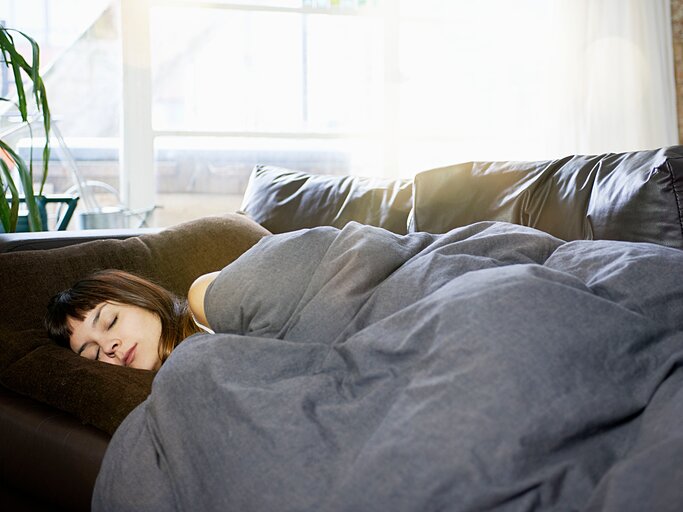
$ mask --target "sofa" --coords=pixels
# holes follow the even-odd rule
[[[151,372],[138,371],[122,372],[110,365],[91,365],[50,341],[42,327],[45,304],[50,295],[68,286],[79,277],[103,268],[123,268],[155,280],[182,296],[199,274],[223,268],[268,232],[242,215],[229,214],[185,224],[162,231],[157,229],[100,230],[77,232],[4,234],[0,242],[0,273],[4,289],[0,335],[2,342],[0,400],[0,460],[1,502],[12,505],[11,510],[89,510],[93,484],[108,442],[117,425],[149,392],[153,376]],[[217,239],[223,240],[220,248],[213,242]]]
[[[117,427],[150,393],[154,373],[89,364],[47,339],[40,318],[49,296],[88,272],[101,268],[123,268],[152,278],[181,295],[198,275],[225,267],[268,235],[322,226],[343,227],[352,222],[383,228],[398,235],[415,232],[442,233],[483,221],[501,221],[534,228],[564,240],[618,240],[656,244],[683,250],[683,146],[646,151],[585,156],[581,155],[540,162],[472,162],[419,172],[413,180],[318,175],[264,165],[255,167],[250,178],[241,212],[193,221],[163,230],[128,230],[0,235],[0,278],[3,283],[0,335],[0,456],[0,500],[14,510],[89,510],[93,486],[108,444]]]

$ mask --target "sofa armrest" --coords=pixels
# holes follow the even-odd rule
[[[108,229],[65,231],[25,232],[20,233],[0,234],[0,253],[30,250],[42,250],[68,246],[99,239],[123,239],[144,234],[161,232],[162,228],[142,228],[132,229]]]

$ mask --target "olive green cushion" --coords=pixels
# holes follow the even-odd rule
[[[130,271],[154,280],[177,294],[184,296],[193,280],[201,274],[221,269],[234,260],[269,232],[243,215],[229,214],[184,223],[157,233],[121,240],[99,240],[56,249],[5,253],[0,256],[0,384],[12,390],[76,415],[81,420],[111,434],[131,410],[148,396],[154,372],[118,367],[109,364],[87,361],[65,348],[58,346],[48,338],[43,323],[47,302],[52,295],[68,287],[80,278],[96,270],[114,268]]]

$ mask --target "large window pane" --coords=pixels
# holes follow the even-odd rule
[[[312,15],[305,16],[307,36],[307,80],[305,94],[307,98],[307,121],[306,128],[313,131],[376,132],[382,128],[383,114],[384,73],[383,56],[383,26],[381,18],[373,17]]]
[[[289,13],[177,8],[154,8],[152,14],[153,107],[154,129],[159,130],[302,131],[302,15]]]
[[[336,16],[295,12],[271,12],[222,9],[205,9],[157,7],[152,12],[152,49],[154,92],[153,116],[155,130],[259,132],[340,132],[377,130],[381,114],[381,20],[376,17]]]
[[[274,165],[313,173],[381,175],[385,148],[381,139],[384,106],[383,21],[379,16],[334,15],[332,9],[353,9],[362,6],[337,3],[303,5],[304,10],[279,10],[181,6],[156,6],[152,9],[151,30],[153,85],[153,123],[156,134],[155,153],[159,210],[155,212],[155,225],[170,225],[184,219],[238,209],[251,171],[256,164]],[[329,7],[332,14],[313,11]]]

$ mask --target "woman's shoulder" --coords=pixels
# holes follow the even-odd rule
[[[207,289],[216,278],[220,272],[216,271],[199,276],[192,284],[188,291],[188,305],[197,323],[206,327],[210,327],[207,321],[204,308],[204,301]]]

